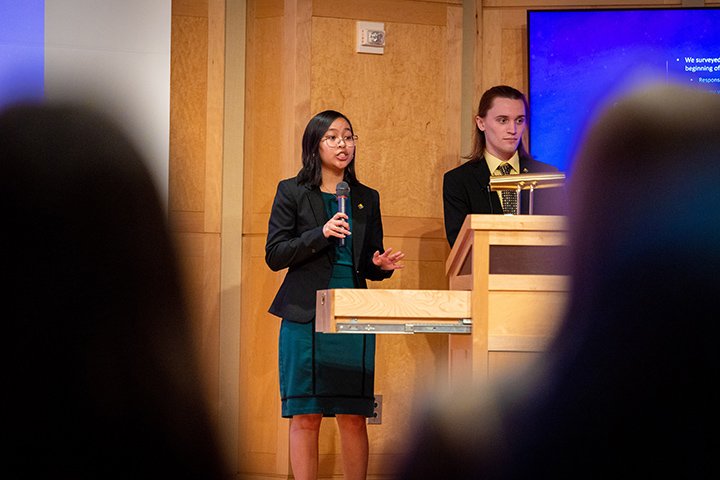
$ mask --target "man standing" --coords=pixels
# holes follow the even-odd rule
[[[445,173],[443,180],[443,200],[446,237],[452,248],[467,214],[501,214],[514,212],[515,202],[520,201],[522,213],[527,213],[528,203],[527,192],[523,191],[520,200],[516,196],[516,192],[508,191],[511,195],[503,198],[495,192],[490,191],[490,177],[496,175],[551,172],[558,172],[557,167],[532,159],[523,145],[522,137],[527,125],[528,103],[523,93],[513,87],[502,85],[489,88],[481,97],[475,119],[473,150],[466,158],[467,162]],[[534,213],[545,214],[561,214],[564,208],[560,189],[545,189],[534,194]]]

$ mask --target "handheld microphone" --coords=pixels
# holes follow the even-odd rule
[[[338,212],[347,214],[347,205],[348,195],[350,191],[350,188],[347,182],[343,181],[336,184],[336,194],[338,206]],[[338,238],[339,246],[345,246],[345,238]]]

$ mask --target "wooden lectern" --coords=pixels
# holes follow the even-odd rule
[[[448,333],[469,334],[471,330],[470,307],[471,291],[434,290],[368,289],[329,289],[316,292],[316,331],[327,333]]]
[[[554,332],[565,306],[569,281],[563,268],[566,241],[564,217],[532,215],[468,215],[446,262],[449,290],[328,289],[317,292],[316,330],[325,333],[438,333],[449,334],[449,349],[450,381],[462,384],[470,377],[483,381],[498,373],[527,362],[543,349]]]
[[[461,382],[470,375],[476,380],[481,381],[531,361],[545,346],[555,331],[566,305],[569,280],[566,274],[566,219],[560,216],[522,215],[484,215],[476,214],[467,216],[446,263],[446,272],[450,290],[471,290],[472,335],[468,336],[450,335],[449,357],[451,383]]]

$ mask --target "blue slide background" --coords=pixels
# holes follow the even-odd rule
[[[616,96],[651,82],[676,82],[705,88],[720,93],[720,70],[720,63],[689,63],[688,58],[710,58],[720,61],[720,9],[713,8],[695,9],[582,10],[566,11],[549,10],[528,12],[530,135],[530,151],[537,159],[556,165],[563,171],[570,172],[572,159],[585,131],[598,111]],[[711,71],[686,71],[694,65],[719,69]]]
[[[44,0],[0,0],[0,109],[12,102],[26,98],[42,98],[44,93]]]

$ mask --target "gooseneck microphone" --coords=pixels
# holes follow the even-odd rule
[[[347,182],[343,181],[336,184],[336,194],[338,206],[338,212],[347,214],[347,207],[348,195],[350,191],[350,188]],[[345,246],[345,238],[339,238],[338,243],[341,247]]]

